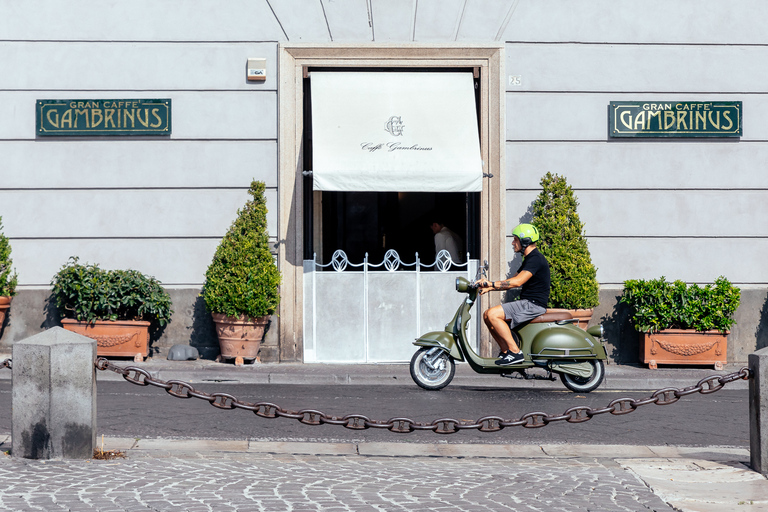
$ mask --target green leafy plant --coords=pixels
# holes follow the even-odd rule
[[[52,280],[52,297],[62,317],[90,323],[100,320],[141,320],[154,322],[162,326],[169,322],[173,311],[170,297],[158,280],[135,270],[103,270],[96,264],[79,264],[79,257],[71,257],[55,275]]]
[[[12,260],[10,256],[12,251],[9,240],[3,233],[2,217],[0,217],[0,296],[14,296],[18,280],[17,274],[12,267]]]
[[[252,181],[249,192],[252,197],[238,212],[238,216],[218,246],[212,261],[206,272],[206,277],[202,294],[209,311],[233,317],[243,316],[254,318],[271,315],[275,312],[279,302],[279,286],[281,277],[274,259],[269,249],[269,240],[267,230],[267,216],[266,199],[264,195],[265,186],[264,182]]]
[[[624,282],[624,287],[620,302],[628,305],[632,313],[631,321],[638,332],[654,332],[664,329],[692,329],[698,331],[716,330],[725,333],[735,324],[734,315],[740,303],[740,289],[734,286],[723,276],[718,277],[713,284],[702,286],[695,284],[689,285],[679,280],[670,283],[663,277],[652,280],[628,280]]]
[[[596,307],[599,303],[599,285],[596,278],[596,268],[593,264],[584,232],[584,227],[577,212],[578,201],[571,186],[567,184],[565,177],[556,174],[548,173],[541,179],[542,190],[533,204],[533,218],[531,223],[537,227],[541,237],[536,245],[549,262],[551,277],[549,308],[588,309]]]

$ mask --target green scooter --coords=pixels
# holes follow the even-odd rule
[[[471,283],[461,276],[456,279],[456,292],[468,294],[458,308],[452,320],[446,325],[445,330],[426,333],[413,342],[419,348],[412,358],[410,364],[410,373],[417,385],[428,390],[438,390],[447,386],[453,379],[455,372],[455,361],[466,361],[475,372],[483,374],[498,374],[504,377],[531,379],[540,378],[555,380],[558,373],[562,382],[571,392],[586,393],[598,388],[604,377],[604,362],[608,358],[603,344],[603,329],[600,324],[584,330],[572,324],[577,321],[568,312],[548,312],[532,320],[516,326],[512,331],[518,345],[523,351],[525,359],[522,363],[510,366],[495,365],[495,358],[484,358],[475,353],[468,343],[467,326],[471,316],[470,311],[477,299],[478,289],[475,283],[487,273],[488,265],[486,260]],[[527,368],[538,367],[548,370],[546,376],[527,374]]]

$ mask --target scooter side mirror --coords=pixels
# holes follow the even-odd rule
[[[462,277],[457,277],[455,283],[456,290],[457,292],[466,293],[468,292],[470,287],[470,283],[466,278]]]

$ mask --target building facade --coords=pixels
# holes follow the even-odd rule
[[[266,182],[270,230],[283,279],[280,309],[262,349],[262,361],[307,361],[309,319],[310,261],[328,265],[335,250],[344,248],[351,263],[360,263],[366,253],[377,264],[395,247],[403,261],[413,261],[417,251],[431,264],[429,217],[439,215],[458,225],[471,260],[488,260],[497,279],[516,270],[509,231],[526,218],[546,172],[564,175],[575,189],[601,291],[601,303],[594,316],[608,327],[611,359],[621,362],[637,361],[637,339],[617,301],[624,280],[661,277],[704,283],[723,275],[742,288],[742,301],[729,342],[728,361],[745,361],[747,354],[768,344],[768,220],[768,129],[767,68],[768,39],[762,27],[768,8],[763,2],[556,0],[301,0],[122,2],[33,0],[25,2],[0,1],[0,212],[21,282],[0,342],[4,348],[57,322],[46,303],[51,277],[73,255],[108,268],[134,268],[158,278],[173,295],[175,315],[153,346],[160,355],[174,343],[191,343],[209,357],[218,352],[210,320],[199,294],[214,249],[246,199],[252,178]],[[313,124],[312,73],[436,73],[471,74],[482,168],[479,188],[453,190],[371,190],[362,196],[353,190],[321,190],[316,183]],[[737,137],[613,137],[609,132],[610,102],[677,103],[742,102],[743,132]],[[35,112],[41,100],[153,100],[170,100],[170,134],[41,135]],[[382,281],[393,293],[377,302],[377,311],[402,304],[399,285]],[[448,289],[445,301],[452,310],[456,294]],[[424,316],[441,317],[424,302]],[[397,324],[397,312],[380,321]]]

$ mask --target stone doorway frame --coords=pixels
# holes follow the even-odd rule
[[[303,88],[304,69],[309,67],[374,68],[388,67],[425,69],[432,68],[476,68],[480,75],[480,138],[485,177],[481,194],[480,244],[481,260],[488,257],[490,277],[506,276],[505,219],[505,156],[504,45],[500,44],[307,44],[280,43],[278,47],[278,229],[279,233],[278,263],[282,276],[278,340],[280,362],[301,362],[303,358],[303,192],[302,186]],[[480,344],[482,356],[491,356],[491,339],[484,329]],[[499,301],[499,294],[484,295],[476,314]]]

